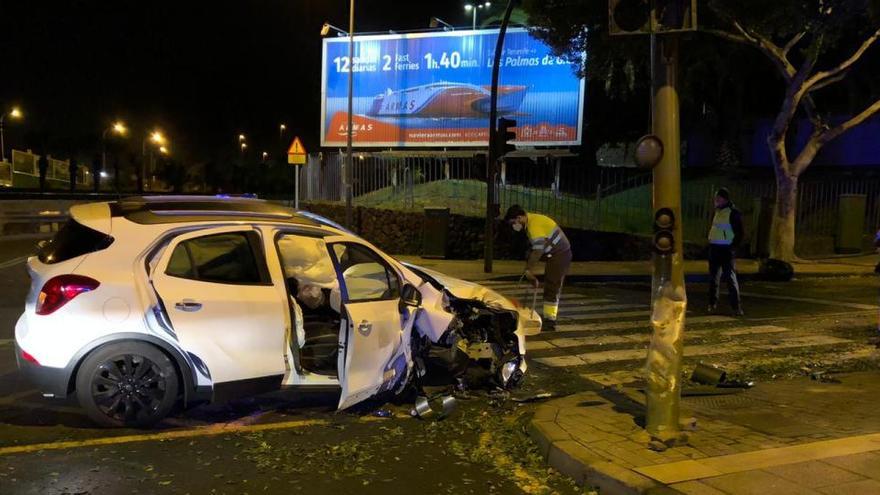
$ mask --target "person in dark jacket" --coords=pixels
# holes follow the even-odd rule
[[[722,276],[727,279],[729,300],[733,313],[738,316],[743,316],[743,312],[740,299],[740,290],[735,265],[735,251],[744,236],[741,212],[731,203],[729,191],[725,188],[720,188],[716,193],[714,199],[715,212],[708,236],[709,246],[709,302],[708,311],[711,313],[716,311],[719,295],[720,284]]]

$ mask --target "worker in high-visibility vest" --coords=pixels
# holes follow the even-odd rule
[[[716,193],[714,199],[715,212],[708,236],[709,246],[709,301],[708,312],[712,313],[716,311],[719,296],[720,284],[722,276],[726,278],[728,283],[728,292],[731,309],[736,316],[743,316],[740,298],[740,291],[735,264],[736,255],[735,251],[743,237],[743,227],[741,214],[731,201],[729,191],[725,188],[720,188]]]
[[[544,279],[542,331],[552,331],[556,329],[559,301],[565,277],[569,269],[572,258],[571,247],[568,239],[557,223],[549,217],[535,213],[528,213],[518,205],[512,205],[507,212],[504,218],[514,230],[519,232],[525,230],[530,244],[524,276],[538,288],[539,282],[533,271],[540,260],[546,260]]]

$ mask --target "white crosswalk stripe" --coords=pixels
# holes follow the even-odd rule
[[[650,339],[650,335],[646,333],[639,333],[635,334],[615,335],[603,335],[584,337],[568,337],[550,338],[541,341],[531,340],[526,344],[529,351],[559,348],[568,348],[592,345],[608,345],[634,343],[647,343]],[[790,329],[776,326],[763,325],[759,326],[738,327],[729,331],[721,332],[722,335],[745,335],[774,334],[790,332]],[[685,340],[702,338],[713,333],[714,329],[702,329],[700,330],[689,330],[685,332]]]
[[[526,349],[530,360],[552,367],[577,367],[580,372],[594,380],[601,378],[611,384],[628,382],[638,378],[647,354],[647,346],[651,338],[650,307],[645,298],[612,298],[604,293],[595,298],[577,292],[563,293],[556,332],[544,333],[528,338]],[[814,333],[811,327],[796,324],[792,327],[774,325],[772,320],[743,320],[721,315],[693,315],[689,312],[686,322],[684,356],[696,360],[708,356],[717,356],[712,360],[730,364],[768,350],[804,349],[851,345],[856,343],[848,339]],[[516,298],[523,304],[530,303],[534,290],[525,284],[508,281],[488,281],[483,284],[508,297]],[[876,306],[845,302],[839,306],[859,310],[876,309]],[[772,296],[776,299],[829,304],[827,301],[809,300],[784,296]],[[541,294],[539,289],[537,305],[541,305]]]
[[[802,348],[853,343],[849,340],[823,335],[813,335],[815,336],[794,337],[766,344],[745,344],[735,343],[696,345],[684,346],[684,357],[695,357],[725,354],[740,354],[758,350]],[[644,347],[643,349],[623,349],[584,353],[572,355],[541,357],[532,358],[537,362],[553,367],[565,367],[627,362],[646,359],[647,351]]]
[[[601,323],[582,323],[560,324],[556,327],[557,332],[597,331],[608,330],[621,330],[625,329],[640,330],[647,330],[650,325],[650,321],[644,320],[642,321],[605,322]],[[696,324],[725,323],[735,321],[734,317],[716,316],[712,316],[703,316],[691,317],[687,319],[687,324]]]

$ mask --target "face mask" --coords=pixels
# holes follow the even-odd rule
[[[520,232],[522,229],[523,228],[522,224],[518,223],[514,223],[513,225],[512,223],[512,229],[517,232]]]

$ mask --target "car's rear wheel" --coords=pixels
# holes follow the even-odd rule
[[[78,370],[76,380],[76,394],[80,404],[91,419],[102,426],[115,427],[148,427],[163,419],[175,405],[178,394],[178,374],[172,361],[160,350],[153,345],[137,342],[126,342],[103,346],[88,356]]]

